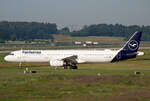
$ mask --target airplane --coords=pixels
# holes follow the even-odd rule
[[[51,65],[49,66],[60,67],[64,67],[64,69],[67,69],[68,67],[71,69],[78,69],[77,64],[84,63],[111,63],[129,59],[136,58],[137,56],[141,56],[144,55],[144,52],[140,52],[138,51],[141,39],[142,33],[143,32],[136,31],[132,36],[121,49],[117,50],[111,50],[107,49],[103,50],[19,50],[11,52],[10,54],[5,57],[4,56],[5,61],[12,62],[17,62],[21,63],[19,65],[24,62],[47,62]]]

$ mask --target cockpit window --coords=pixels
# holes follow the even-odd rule
[[[15,55],[12,53],[8,54],[11,55]]]

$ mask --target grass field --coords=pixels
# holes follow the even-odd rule
[[[115,42],[113,43],[122,42],[124,41],[122,37],[115,37],[101,36],[95,36],[81,37],[72,37],[68,35],[62,35],[54,34],[53,36],[56,42],[70,42],[81,41],[79,42],[91,41],[95,42],[96,41],[102,43],[106,43],[104,42],[110,43]]]
[[[0,54],[0,101],[150,101],[150,50],[140,50],[145,52],[144,56],[129,60],[115,63],[101,64],[80,64],[78,70],[64,70],[60,68],[56,70],[52,67],[50,67],[48,63],[40,63],[24,64],[22,69],[17,68],[18,64],[14,63],[8,63],[3,60],[3,57],[8,54]],[[22,74],[26,67],[29,67],[30,70],[35,70],[38,72],[35,74]],[[142,73],[139,75],[134,75],[135,70]]]

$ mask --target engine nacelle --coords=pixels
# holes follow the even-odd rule
[[[51,60],[50,63],[51,66],[57,66],[55,67],[59,66],[63,66],[64,64],[64,62],[60,60]]]

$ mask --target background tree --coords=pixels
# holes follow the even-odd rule
[[[1,21],[0,24],[0,39],[3,43],[6,40],[24,40],[41,39],[53,39],[53,38],[52,34],[68,34],[74,37],[76,36],[80,36],[84,37],[89,36],[110,36],[119,37],[123,37],[126,39],[128,39],[131,35],[132,34],[136,31],[143,31],[142,41],[150,41],[150,26],[140,26],[136,25],[126,26],[119,24],[114,24],[116,25],[110,24],[95,24],[87,26],[83,26],[85,27],[78,31],[76,31],[70,32],[69,28],[67,27],[63,28],[59,30],[57,30],[57,25],[52,23],[48,23],[30,22],[15,22]]]

